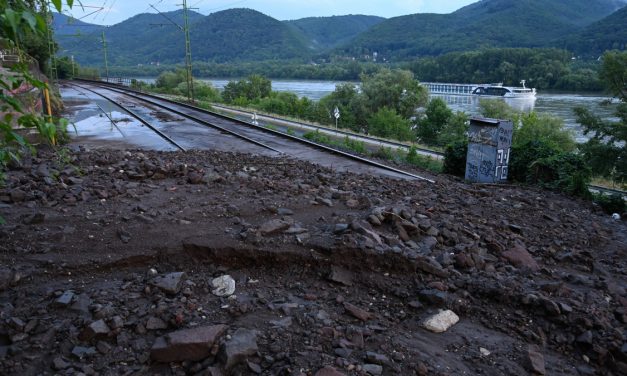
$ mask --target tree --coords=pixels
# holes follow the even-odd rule
[[[579,107],[574,109],[578,122],[582,125],[584,135],[591,135],[589,141],[580,146],[582,153],[597,174],[623,182],[627,179],[627,150],[626,146],[627,140],[627,52],[607,52],[603,57],[603,63],[600,74],[609,92],[619,97],[622,103],[618,105],[615,115],[619,120],[615,121],[604,120],[584,108]]]
[[[410,140],[414,137],[410,128],[410,121],[397,114],[395,109],[391,109],[384,107],[378,110],[369,120],[368,123],[370,134],[381,137],[388,138],[393,138],[402,141],[406,141]]]
[[[605,53],[603,56],[603,64],[599,74],[600,79],[605,83],[606,87],[611,94],[618,97],[621,101],[626,102],[627,94],[627,52],[610,51]]]
[[[534,111],[527,114],[521,114],[519,117],[519,123],[515,123],[513,142],[513,147],[519,147],[525,144],[535,141],[540,141],[548,144],[554,150],[560,152],[573,152],[576,148],[576,144],[573,133],[569,130],[565,128],[563,120],[560,118],[546,114],[539,114]]]
[[[425,105],[428,100],[428,93],[427,89],[414,79],[414,75],[410,71],[384,69],[373,75],[362,75],[361,79],[362,83],[362,95],[364,108],[368,113],[368,115],[374,114],[384,107],[395,110],[397,114],[406,119],[410,118],[414,115],[417,108]]]
[[[453,112],[448,107],[445,101],[441,98],[434,98],[429,103],[426,109],[424,117],[417,122],[417,135],[420,140],[426,144],[430,145],[434,145],[438,143],[438,138],[442,130],[453,116]]]
[[[467,141],[468,134],[469,122],[468,115],[463,112],[456,112],[448,121],[440,132],[438,139],[438,144],[444,146]]]
[[[271,92],[271,81],[263,76],[257,75],[252,75],[245,79],[237,81],[230,81],[224,88],[222,96],[227,103],[231,103],[240,98],[250,101],[254,101],[259,99],[268,97]]]

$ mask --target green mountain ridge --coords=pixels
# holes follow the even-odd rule
[[[345,42],[384,19],[379,17],[358,15],[312,18],[290,21],[279,21],[254,10],[239,8],[213,13],[207,16],[190,11],[190,30],[193,58],[200,61],[222,62],[268,60],[297,60],[306,61],[313,55]],[[64,54],[73,54],[79,63],[89,65],[102,65],[103,58],[101,32],[105,31],[110,64],[123,66],[141,64],[180,63],[184,56],[184,36],[174,24],[183,25],[182,10],[160,14],[139,14],[110,27],[80,23],[80,27],[71,27],[77,22],[64,15],[55,15],[55,36]],[[68,32],[70,28],[81,29],[80,36],[76,37],[77,32]]]
[[[483,0],[462,8],[450,14],[416,14],[392,18],[380,23],[357,37],[354,41],[335,50],[334,54],[351,56],[371,54],[376,51],[381,57],[396,60],[412,57],[438,55],[448,52],[469,50],[492,47],[549,47],[565,35],[579,31],[583,27],[610,15],[624,2],[616,0]]]
[[[283,21],[293,27],[306,36],[311,44],[311,48],[317,50],[323,50],[341,45],[348,42],[371,27],[385,20],[385,18],[375,16],[357,15],[348,15],[344,16],[318,17],[311,17],[295,20]]]
[[[482,0],[449,14],[415,14],[388,19],[372,16],[356,15],[306,18],[298,20],[280,21],[251,9],[230,9],[205,16],[190,11],[192,54],[194,61],[223,63],[277,60],[304,63],[319,59],[367,60],[376,51],[380,61],[405,61],[424,56],[437,56],[454,51],[468,51],[486,48],[554,47],[569,48],[583,55],[587,48],[592,56],[608,48],[624,48],[627,25],[624,9],[612,14],[620,5],[625,6],[627,0]],[[139,14],[115,25],[107,27],[92,25],[60,15],[54,17],[55,36],[63,55],[73,55],[81,65],[103,66],[102,30],[106,38],[110,65],[127,66],[163,63],[178,64],[184,60],[184,35],[174,23],[182,25],[183,15],[181,10],[159,14]]]
[[[627,21],[627,5],[621,9],[607,17],[588,26],[584,29],[560,41],[564,48],[574,52],[579,56],[590,57],[597,57],[603,54],[604,51],[611,50],[625,50],[627,47]]]

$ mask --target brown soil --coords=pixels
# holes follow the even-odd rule
[[[627,373],[626,323],[627,319],[626,267],[627,237],[624,221],[613,221],[588,203],[541,190],[509,186],[475,186],[440,175],[436,184],[334,172],[305,162],[239,154],[204,152],[175,153],[97,150],[72,152],[62,160],[43,150],[9,172],[5,188],[0,190],[0,215],[7,221],[0,229],[0,375],[72,374],[101,375],[162,374],[373,375],[519,375],[543,372],[548,375],[618,375]],[[176,330],[222,324],[229,326],[201,359],[161,364],[150,351],[158,338]],[[451,309],[461,320],[445,333],[431,333],[422,327],[423,320],[441,309]],[[213,278],[229,274],[236,282],[235,295],[228,298],[214,295],[210,284]],[[186,273],[176,291],[166,292],[156,286],[155,278],[176,272]],[[232,350],[243,329],[254,330],[257,337]],[[100,319],[105,330],[96,331]]]

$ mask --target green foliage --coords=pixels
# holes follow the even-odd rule
[[[627,38],[627,30],[625,20],[627,20],[627,7],[626,6],[605,18],[590,25],[578,32],[570,35],[560,40],[560,44],[579,55],[596,58],[608,50],[625,50]]]
[[[561,153],[544,158],[539,159],[531,164],[527,180],[534,184],[550,189],[557,190],[572,195],[584,197],[589,197],[590,193],[588,189],[592,173],[582,156],[572,153]]]
[[[396,113],[396,110],[383,107],[368,120],[368,125],[370,134],[385,138],[390,138],[402,141],[407,141],[414,138],[411,128],[409,120],[404,119],[403,117]]]
[[[428,90],[416,80],[411,72],[403,70],[394,70],[384,69],[375,74],[362,76],[361,95],[363,108],[366,112],[363,116],[367,118],[384,107],[395,110],[395,112],[407,120],[414,115],[417,108],[425,105],[428,100]]]
[[[511,180],[519,182],[528,182],[529,172],[531,166],[536,160],[550,157],[559,153],[554,147],[554,143],[547,140],[532,140],[525,143],[518,143],[512,147],[508,175]]]
[[[229,82],[224,88],[222,94],[223,99],[228,103],[233,103],[239,98],[244,98],[249,101],[257,100],[259,99],[268,97],[271,92],[271,81],[264,77],[257,75],[251,75],[246,79],[240,80],[236,82],[234,81]]]
[[[562,119],[548,114],[539,114],[534,111],[527,114],[521,114],[519,117],[519,123],[515,123],[513,142],[513,148],[536,141],[544,142],[550,145],[552,149],[558,152],[570,152],[576,150],[576,144],[573,133],[565,127]]]
[[[468,135],[469,123],[468,115],[463,112],[456,112],[448,121],[440,132],[438,139],[438,145],[446,145],[453,144],[459,142],[463,142],[467,139]]]
[[[513,86],[518,86],[521,79],[526,79],[529,86],[541,89],[577,90],[598,90],[602,88],[596,72],[600,66],[596,61],[585,63],[578,60],[572,60],[572,55],[569,51],[555,49],[523,48],[492,48],[478,49],[474,47],[466,52],[454,52],[435,57],[424,57],[402,65],[414,72],[421,81],[430,82],[458,82],[463,83],[502,82],[506,85]]]
[[[64,120],[55,120],[50,117],[43,117],[36,114],[27,112],[22,106],[21,101],[10,93],[22,88],[35,88],[40,90],[49,89],[45,83],[37,79],[30,73],[26,57],[22,54],[29,38],[39,41],[46,37],[47,25],[42,15],[38,12],[43,4],[37,1],[30,1],[16,0],[10,1],[0,0],[0,40],[9,45],[4,47],[17,49],[21,62],[12,65],[9,72],[4,71],[0,79],[0,132],[0,183],[3,178],[3,173],[9,161],[19,159],[21,153],[30,147],[26,140],[14,129],[15,124],[22,127],[36,129],[40,136],[51,144],[56,145],[60,138],[64,137],[68,122]],[[59,11],[64,2],[59,0],[52,3]],[[71,7],[74,1],[66,0],[67,5]]]
[[[468,141],[459,141],[454,143],[447,146],[445,152],[444,159],[443,172],[452,175],[460,177],[464,177],[466,169],[466,161],[468,149]]]
[[[80,67],[79,68],[77,64],[73,63],[69,57],[64,57],[56,59],[57,74],[59,79],[69,79],[74,77],[74,74],[79,71]]]
[[[155,82],[156,88],[163,89],[167,91],[171,91],[178,87],[182,83],[186,82],[186,71],[182,69],[178,69],[175,71],[170,71],[164,72],[158,76]]]
[[[609,51],[603,55],[603,63],[599,75],[612,95],[620,98],[623,102],[627,102],[627,52]]]
[[[343,141],[346,148],[357,153],[362,154],[366,154],[367,150],[364,142],[352,139],[347,136],[346,136]]]
[[[596,173],[602,176],[611,178],[620,182],[627,180],[627,150],[625,146],[627,142],[627,52],[608,52],[603,57],[603,65],[600,74],[610,92],[622,101],[617,107],[615,115],[618,121],[604,120],[584,108],[574,108],[578,123],[582,124],[584,134],[590,136],[589,141],[580,146],[581,151]]]
[[[437,97],[430,101],[426,108],[425,116],[418,121],[417,126],[417,136],[422,142],[428,145],[437,145],[438,143],[439,135],[449,121],[453,116],[453,112],[448,107],[444,99]]]
[[[405,160],[408,164],[429,170],[435,172],[442,172],[442,163],[436,159],[418,154],[417,150],[415,146],[411,146],[409,150],[405,155]]]
[[[378,158],[386,160],[393,160],[395,159],[395,155],[393,151],[390,147],[386,147],[380,146],[376,151],[372,153],[372,156]]]
[[[312,17],[289,21],[284,21],[289,25],[293,26],[306,36],[312,48],[321,49],[325,49],[336,46],[349,41],[372,26],[384,21],[384,18],[374,16],[356,15],[348,15],[344,16],[320,17]]]
[[[464,51],[495,47],[527,47],[564,46],[557,40],[609,15],[618,8],[614,0],[491,0],[477,2],[449,14],[415,14],[392,18],[374,26],[335,52],[340,55],[365,56],[378,51],[380,58],[391,60],[400,60],[415,56],[436,56],[453,51]],[[531,78],[526,75],[514,79]],[[624,23],[617,27],[624,29]],[[480,80],[472,82],[492,82]],[[459,82],[444,80],[440,82]],[[499,81],[506,77],[499,77]]]
[[[303,135],[303,138],[307,139],[313,142],[326,145],[345,150],[361,154],[365,154],[367,151],[365,143],[345,137],[342,141],[337,141],[333,139],[329,136],[323,134],[317,130],[316,131],[308,132]]]
[[[519,114],[511,107],[506,103],[502,100],[496,99],[480,99],[479,104],[479,111],[482,116],[488,118],[505,120],[518,121]]]
[[[599,194],[593,194],[593,201],[601,207],[606,213],[611,214],[616,213],[621,214],[627,211],[627,206],[621,194],[614,194],[608,195],[601,193]]]

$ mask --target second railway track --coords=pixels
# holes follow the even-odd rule
[[[297,158],[310,160],[316,163],[325,164],[330,167],[343,169],[349,171],[374,173],[399,178],[407,178],[433,182],[434,180],[414,174],[361,157],[267,128],[258,126],[187,104],[173,101],[168,99],[127,89],[123,87],[101,84],[90,81],[79,81],[80,83],[70,83],[70,84],[90,91],[112,102],[133,116],[138,115],[111,96],[124,98],[136,103],[141,102],[149,105],[145,107],[157,107],[167,112],[173,113],[204,126],[213,128],[221,133],[235,137],[246,142],[276,153],[281,153]]]

